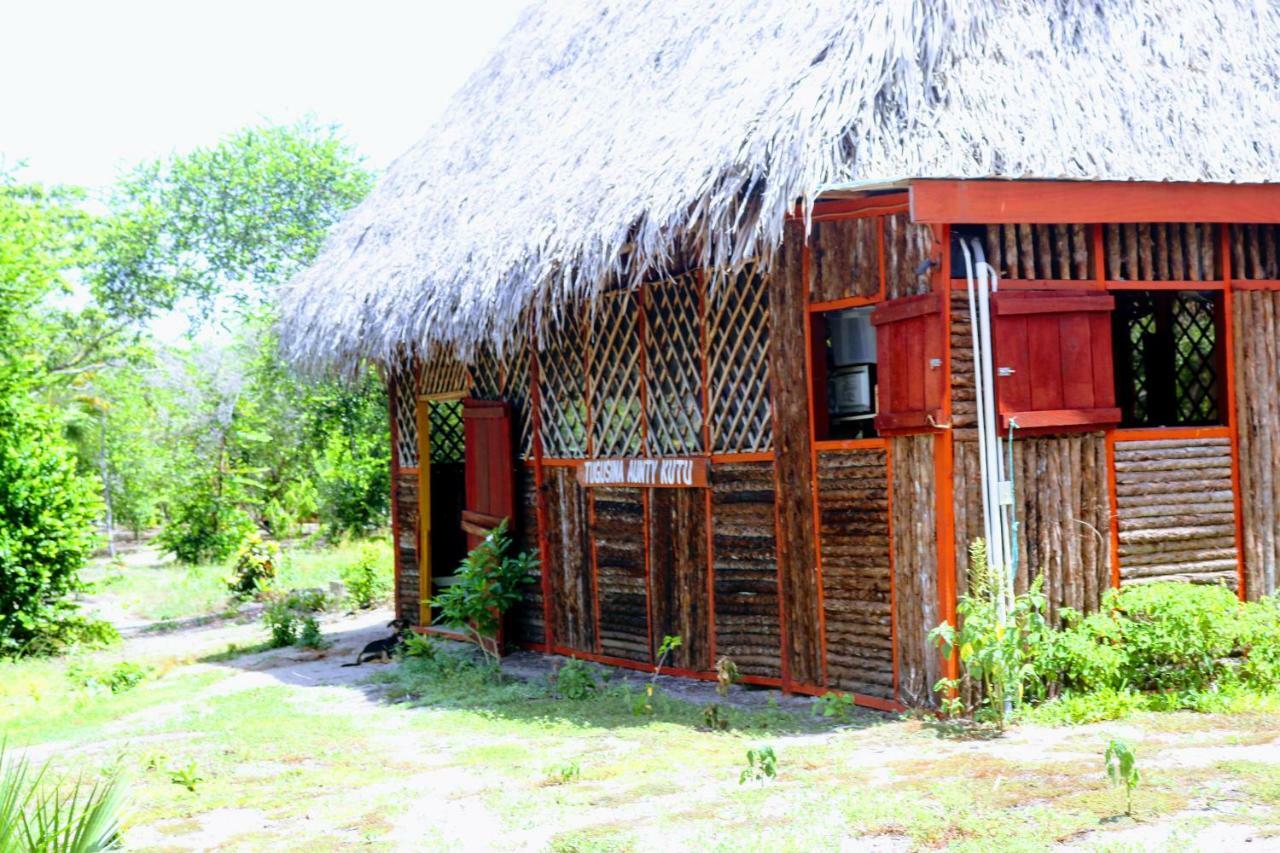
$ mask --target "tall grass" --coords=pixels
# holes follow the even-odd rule
[[[16,853],[91,853],[117,849],[121,846],[119,820],[122,790],[117,777],[88,782],[81,776],[68,786],[50,779],[48,763],[34,769],[25,757],[17,755],[0,741],[0,850]]]

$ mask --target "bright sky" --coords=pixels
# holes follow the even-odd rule
[[[343,126],[347,138],[379,169],[425,134],[449,98],[514,23],[524,0],[485,0],[459,3],[446,0],[255,0],[125,0],[78,2],[67,0],[0,0],[4,36],[0,67],[0,163],[27,162],[24,179],[102,187],[136,162],[214,142],[224,134],[258,122],[288,123],[307,115]]]

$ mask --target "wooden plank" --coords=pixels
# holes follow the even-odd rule
[[[683,644],[672,653],[668,663],[679,668],[698,671],[711,670],[711,603],[708,599],[705,501],[701,492],[650,489],[649,534],[649,564],[652,611],[652,656],[656,661],[657,650],[664,636],[680,636]]]

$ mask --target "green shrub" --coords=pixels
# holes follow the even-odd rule
[[[424,659],[430,661],[436,660],[438,652],[438,645],[433,638],[425,634],[420,634],[415,631],[408,631],[404,635],[396,653],[403,659]]]
[[[322,647],[325,642],[320,632],[318,623],[312,614],[322,611],[328,606],[328,598],[321,589],[300,589],[281,594],[270,594],[261,617],[270,634],[269,646],[276,648],[298,644],[316,648]]]
[[[344,430],[329,434],[322,449],[315,455],[316,499],[320,521],[334,538],[342,534],[364,535],[388,523],[390,481],[386,455],[385,413],[385,408],[376,414],[382,429]]]
[[[125,692],[135,687],[143,681],[150,672],[150,668],[132,662],[126,661],[106,667],[88,667],[79,663],[72,664],[67,670],[67,675],[74,685],[96,693],[105,692],[116,694]]]
[[[556,693],[562,698],[572,700],[581,700],[586,698],[596,691],[599,685],[592,669],[586,662],[578,659],[570,659],[560,666],[555,677]]]
[[[321,649],[327,647],[328,643],[325,639],[319,625],[318,620],[314,614],[309,613],[301,617],[300,623],[301,627],[298,637],[298,645],[312,649]]]
[[[342,568],[341,577],[352,602],[360,609],[369,609],[378,605],[390,591],[389,567],[380,549],[370,544],[366,544],[361,547],[355,562]]]
[[[156,540],[162,550],[173,555],[182,563],[219,562],[227,559],[254,529],[253,521],[224,490],[225,485],[210,476],[195,476],[175,489],[176,500],[170,505],[168,519]]]
[[[52,651],[61,644],[56,636],[75,611],[72,595],[83,587],[78,576],[95,543],[94,522],[99,506],[93,483],[77,474],[73,453],[63,440],[53,413],[21,396],[7,398],[0,393],[0,656]]]
[[[119,813],[123,791],[115,777],[90,784],[80,777],[68,786],[49,778],[48,763],[33,769],[25,758],[17,757],[0,741],[0,850],[36,853],[47,851],[100,851],[120,849]]]
[[[262,618],[270,633],[270,646],[276,648],[293,645],[298,640],[298,624],[299,614],[285,599],[279,599],[268,603],[263,611]]]
[[[247,535],[242,541],[234,559],[231,576],[226,579],[226,584],[233,595],[242,598],[254,597],[266,591],[276,577],[280,554],[280,548],[273,542],[265,542],[256,530]]]

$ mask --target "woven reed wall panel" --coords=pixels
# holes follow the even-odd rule
[[[424,363],[420,377],[418,390],[418,394],[429,395],[464,392],[469,388],[470,382],[466,365],[448,352],[438,352]]]
[[[645,354],[646,408],[649,454],[658,456],[700,453],[703,449],[702,305],[697,276],[687,276],[680,279],[651,285],[646,289]]]
[[[544,458],[583,458],[587,450],[585,384],[585,335],[580,314],[576,309],[568,308],[560,321],[547,330],[539,348],[539,387],[541,438]]]
[[[418,515],[419,494],[418,475],[412,472],[398,474],[393,483],[396,500],[396,520],[397,536],[395,544],[399,573],[395,596],[397,617],[411,621],[415,625],[420,623],[419,601],[420,597],[419,582]]]
[[[827,687],[893,699],[893,668],[890,547],[888,508],[887,454],[882,449],[850,452],[820,452],[818,462],[819,513],[827,661]]]
[[[585,489],[578,484],[575,469],[567,467],[546,467],[544,471],[544,503],[547,528],[545,532],[547,547],[544,570],[550,578],[553,598],[554,636],[556,645],[590,653],[595,649],[594,593],[589,556],[587,497]]]
[[[1120,544],[1120,571],[1122,585],[1172,579],[1223,583],[1235,589],[1237,582],[1237,558],[1229,440],[1224,438],[1123,442],[1115,446],[1116,481]]]
[[[938,603],[936,537],[935,485],[932,435],[890,438],[893,472],[892,491],[893,559],[896,604],[896,643],[898,648],[900,700],[909,705],[927,706],[937,702],[932,689],[940,674],[940,654],[927,640],[927,633],[940,622]]]
[[[715,280],[708,294],[708,372],[709,420],[713,453],[724,453],[768,451],[773,445],[769,358],[770,314],[767,281],[753,267],[736,275]]]
[[[680,636],[683,644],[672,652],[669,662],[675,667],[699,671],[711,670],[711,612],[707,571],[707,520],[705,494],[701,489],[660,489],[648,489],[650,585],[652,593],[653,637],[654,655],[664,636]]]
[[[590,322],[592,330],[588,363],[589,381],[588,389],[592,439],[591,454],[596,457],[632,456],[642,452],[644,430],[641,405],[641,355],[636,295],[628,292],[603,296],[595,305]]]
[[[987,262],[998,271],[1002,278],[1032,280],[1089,280],[1095,278],[1092,262],[1093,228],[1084,224],[994,224],[985,226],[983,243]]]
[[[1108,280],[1141,281],[1205,281],[1221,278],[1217,247],[1218,242],[1216,226],[1206,223],[1129,223],[1103,225],[1105,274]]]
[[[1014,588],[1024,592],[1031,578],[1043,574],[1050,620],[1055,621],[1063,605],[1084,612],[1096,611],[1102,592],[1110,585],[1109,508],[1105,436],[1101,433],[1015,439],[1013,473],[1018,529],[1018,569]],[[983,535],[980,460],[976,435],[954,443],[953,468],[955,514],[955,543],[959,592],[967,589],[968,546]]]
[[[1230,225],[1231,265],[1231,275],[1235,280],[1280,280],[1280,225],[1273,224]]]
[[[418,430],[416,408],[418,382],[413,367],[400,367],[392,370],[390,374],[389,391],[392,413],[394,419],[397,461],[400,468],[416,468],[418,464]]]
[[[504,368],[501,398],[511,404],[515,435],[513,436],[518,459],[527,460],[533,457],[533,421],[531,387],[531,357],[527,334],[516,334],[507,352]]]
[[[930,226],[910,222],[909,214],[902,213],[884,216],[885,281],[886,298],[890,299],[929,292],[931,285],[930,269],[922,269],[923,265],[934,254],[933,233]]]
[[[544,601],[540,567],[530,573],[531,582],[524,586],[522,599],[513,609],[507,623],[513,639],[517,644],[545,643],[545,624]],[[537,516],[537,497],[535,473],[531,467],[521,466],[516,473],[517,505],[517,517],[513,522],[513,547],[519,551],[527,551],[538,557],[539,547]]]
[[[721,463],[712,467],[712,562],[714,577],[716,655],[731,657],[744,674],[776,678],[780,676],[781,647],[775,529],[773,464],[769,462]]]
[[[644,506],[641,489],[591,489],[593,508],[591,538],[595,554],[599,601],[601,651],[608,655],[638,661],[650,661],[647,582],[644,547]]]
[[[831,301],[855,296],[870,297],[878,295],[880,287],[880,217],[868,217],[813,223],[809,244],[812,276],[810,292],[812,302]]]
[[[1242,291],[1233,293],[1235,361],[1235,378],[1239,441],[1240,489],[1242,500],[1247,595],[1253,599],[1276,592],[1280,573],[1280,292]]]

